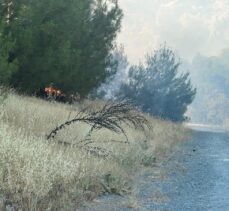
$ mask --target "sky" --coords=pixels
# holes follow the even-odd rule
[[[118,43],[124,45],[126,53],[130,62],[136,64],[143,59],[146,54],[151,52],[160,46],[160,45],[165,43],[176,51],[181,58],[191,61],[193,57],[198,54],[202,54],[206,56],[216,56],[223,50],[221,49],[229,48],[229,0],[119,0],[120,7],[123,9],[124,15],[121,32],[118,37]]]

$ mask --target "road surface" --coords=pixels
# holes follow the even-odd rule
[[[180,151],[171,157],[167,162],[163,163],[161,169],[165,169],[167,173],[164,179],[162,176],[159,180],[156,176],[154,168],[153,170],[140,177],[136,184],[134,197],[106,196],[102,197],[95,202],[85,207],[81,210],[93,210],[104,211],[115,210],[119,211],[132,210],[146,211],[144,210],[181,211],[185,210],[198,211],[203,211],[207,210],[212,211],[229,211],[229,134],[221,131],[208,132],[206,131],[194,131],[191,140],[190,140],[182,144]]]

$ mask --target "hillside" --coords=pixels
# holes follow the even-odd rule
[[[77,206],[80,202],[93,199],[97,196],[105,193],[128,194],[131,190],[131,182],[134,177],[147,167],[150,167],[164,158],[175,149],[179,142],[187,138],[188,132],[183,126],[153,118],[148,116],[146,117],[150,122],[152,129],[143,131],[133,129],[123,124],[129,143],[125,143],[125,137],[103,129],[93,133],[91,138],[93,142],[90,146],[94,149],[104,148],[110,154],[106,157],[101,153],[96,154],[76,146],[86,135],[90,129],[88,125],[81,123],[75,124],[61,131],[54,140],[47,141],[46,135],[54,128],[58,125],[75,116],[78,111],[86,106],[90,106],[91,110],[95,110],[105,103],[86,100],[83,102],[71,105],[45,101],[34,97],[20,96],[11,92],[1,105],[0,132],[0,206],[2,206],[3,201],[7,205],[13,206],[27,210],[46,210],[55,209],[71,210]],[[70,145],[58,144],[64,141],[74,144]]]

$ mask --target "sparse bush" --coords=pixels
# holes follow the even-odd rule
[[[156,157],[154,155],[150,154],[151,155],[145,155],[142,159],[142,163],[141,161],[142,165],[147,166],[151,166],[156,163]]]

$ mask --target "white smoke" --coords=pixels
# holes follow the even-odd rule
[[[197,94],[196,98],[191,106],[190,106],[188,114],[191,116],[193,122],[201,123],[214,124],[222,125],[229,121],[229,59],[229,48],[222,51],[218,56],[212,57],[203,56],[199,54],[193,59],[192,63],[187,63],[183,66],[191,72],[192,81],[197,88]]]
[[[144,59],[145,54],[153,49],[157,49],[161,43],[165,42],[174,49],[176,49],[181,57],[187,59],[191,60],[198,52],[206,56],[218,55],[221,50],[226,46],[229,46],[229,0],[140,0],[120,0],[119,3],[124,12],[124,17],[122,27],[122,31],[119,37],[119,42],[125,45],[126,52],[131,63],[135,64]]]
[[[126,56],[124,53],[124,49],[125,48],[121,47],[117,49],[116,50],[113,55],[113,59],[117,62],[117,71],[112,80],[109,79],[106,83],[102,84],[98,90],[99,95],[102,95],[104,99],[108,100],[112,99],[116,99],[116,97],[120,89],[121,84],[125,82],[127,80],[128,76],[128,71],[130,66]]]

